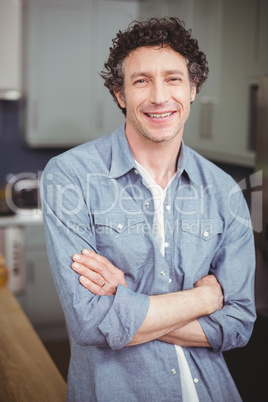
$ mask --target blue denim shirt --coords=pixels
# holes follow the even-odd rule
[[[254,295],[254,246],[249,213],[242,193],[232,178],[182,143],[175,179],[167,191],[164,208],[166,250],[164,258],[155,241],[153,220],[154,206],[152,195],[136,169],[135,163],[122,126],[111,135],[77,147],[54,158],[49,162],[43,174],[41,191],[48,252],[51,268],[65,315],[71,346],[71,358],[68,377],[68,401],[181,401],[180,371],[174,345],[156,340],[132,347],[126,346],[140,327],[146,316],[149,304],[148,296],[190,289],[197,280],[208,273],[215,274],[224,290],[224,307],[209,316],[200,317],[199,321],[210,343],[212,348],[184,348],[185,353],[200,401],[237,401],[241,399],[225,363],[221,352],[246,345],[251,334],[255,318]],[[119,285],[115,296],[96,296],[84,288],[78,281],[79,276],[71,268],[72,256],[84,248],[92,249],[106,257],[116,266],[124,271],[128,288]]]

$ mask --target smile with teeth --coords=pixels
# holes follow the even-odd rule
[[[169,113],[156,114],[146,113],[149,117],[154,118],[162,118],[167,117],[171,115],[172,115],[173,112],[167,112]]]

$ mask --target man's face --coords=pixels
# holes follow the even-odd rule
[[[190,104],[194,99],[196,94],[196,90],[195,86],[190,84],[186,62],[185,58],[169,47],[162,48],[146,47],[142,47],[131,52],[125,61],[124,72],[124,91],[115,93],[121,107],[126,108],[126,133],[133,138],[138,137],[157,143],[171,140],[177,136],[182,137],[183,129],[185,123],[190,113]]]

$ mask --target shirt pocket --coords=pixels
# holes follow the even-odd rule
[[[182,232],[192,235],[203,240],[208,241],[214,236],[222,233],[223,231],[223,221],[219,220],[199,220],[201,219],[193,220],[189,220],[183,219],[185,220],[181,220],[181,228]]]
[[[181,220],[180,253],[180,259],[179,263],[185,273],[189,275],[196,281],[203,276],[208,274],[211,268],[211,262],[215,253],[220,245],[224,226],[223,221],[219,219],[202,220],[200,219],[191,220],[185,219]]]
[[[125,272],[130,272],[141,267],[144,263],[146,259],[146,240],[144,234],[145,221],[142,213],[135,214],[127,216],[122,213],[122,211],[112,212],[102,214],[94,213],[94,220],[97,251],[119,268]]]

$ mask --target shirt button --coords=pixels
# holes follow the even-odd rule
[[[206,237],[210,236],[209,235],[209,232],[207,231],[206,231],[202,234]]]
[[[134,171],[137,176],[139,173],[137,169],[134,170]]]
[[[165,242],[164,245],[165,248],[169,247],[169,243],[167,242]]]
[[[171,372],[174,376],[176,373],[177,372],[175,368],[173,368],[172,370],[171,368]]]
[[[169,279],[169,283],[172,283],[172,279],[170,277]]]
[[[161,276],[165,276],[165,274],[166,274],[164,270],[161,271]]]
[[[194,383],[198,383],[199,382],[198,378],[194,378],[193,382],[194,380]]]
[[[123,227],[123,225],[122,224],[118,224],[117,227],[120,231]]]
[[[168,212],[171,208],[171,206],[170,205],[166,205],[166,207],[165,207]]]
[[[148,201],[146,204],[145,202],[145,207],[148,208],[150,208],[150,203]]]

